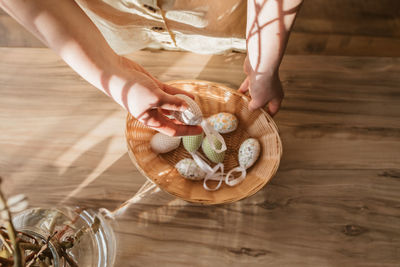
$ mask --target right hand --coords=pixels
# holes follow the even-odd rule
[[[281,82],[277,70],[268,75],[265,73],[257,74],[253,69],[250,64],[249,60],[247,55],[244,64],[244,72],[248,75],[244,81],[239,88],[239,92],[244,93],[249,92],[251,99],[249,106],[249,110],[255,110],[259,108],[265,108],[268,113],[272,116],[276,115],[280,108],[284,95]]]
[[[173,95],[180,94],[184,94],[194,99],[193,95],[185,91],[163,83],[156,79],[138,64],[124,57],[121,57],[120,66],[124,73],[123,77],[132,77],[131,80],[124,81],[124,85],[121,94],[122,105],[137,119],[145,125],[169,136],[175,136],[198,135],[202,133],[202,128],[199,126],[193,126],[185,125],[175,119],[171,119],[165,116],[170,114],[174,111],[185,111],[188,107],[187,102]]]

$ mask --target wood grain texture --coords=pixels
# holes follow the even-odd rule
[[[209,207],[189,204],[157,190],[135,200],[115,222],[119,246],[117,266],[398,266],[400,259],[400,75],[400,59],[310,56],[285,56],[281,70],[286,96],[282,109],[275,119],[280,129],[283,143],[283,157],[277,174],[265,188],[249,199],[231,204]],[[82,205],[93,208],[105,207],[112,210],[131,197],[145,181],[133,166],[127,155],[124,136],[125,112],[101,93],[81,79],[48,49],[4,49],[0,50],[0,174],[4,179],[5,194],[27,193],[31,206],[50,206],[59,204]],[[131,56],[162,80],[193,78],[225,83],[236,88],[244,77],[241,65],[244,56],[236,54],[212,57],[173,52],[140,52]]]
[[[394,0],[384,0],[380,1],[370,0],[337,0],[333,1],[317,0],[305,0],[297,17],[287,48],[287,53],[292,54],[344,55],[349,56],[400,56],[400,20],[400,1]]]
[[[18,23],[18,22],[11,17],[4,11],[0,7],[0,47],[44,47],[44,44],[32,34]]]

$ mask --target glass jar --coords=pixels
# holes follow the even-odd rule
[[[16,230],[26,234],[44,242],[50,240],[48,244],[50,250],[53,258],[53,266],[69,266],[67,259],[74,262],[78,267],[108,267],[113,265],[115,259],[116,243],[114,233],[111,226],[100,213],[90,210],[75,208],[64,208],[34,208],[26,210],[14,216],[13,221]],[[60,252],[60,243],[64,249]]]

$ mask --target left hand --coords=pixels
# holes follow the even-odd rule
[[[108,71],[118,78],[112,79],[109,85],[109,92],[121,92],[109,95],[122,96],[121,105],[127,109],[130,114],[145,125],[169,136],[175,136],[198,135],[204,132],[200,126],[185,125],[178,121],[167,117],[166,115],[170,115],[173,111],[183,111],[188,108],[188,104],[184,100],[174,95],[179,94],[184,94],[194,99],[193,95],[185,91],[163,83],[154,77],[141,66],[135,62],[121,56],[119,59],[119,64],[115,67]],[[121,84],[123,84],[123,88],[121,90]]]
[[[270,74],[264,73],[256,74],[251,67],[249,61],[247,56],[244,63],[244,71],[247,75],[247,77],[241,85],[238,92],[245,93],[249,91],[251,98],[249,105],[249,109],[252,110],[266,106],[265,108],[270,115],[273,116],[278,112],[282,102],[284,95],[281,83],[278,72],[274,72],[274,74]]]

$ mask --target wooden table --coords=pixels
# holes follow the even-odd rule
[[[400,266],[400,58],[364,58],[309,56],[286,56],[280,71],[286,93],[286,97],[281,111],[276,117],[284,147],[282,162],[277,174],[265,188],[254,196],[233,204],[209,207],[189,204],[156,190],[135,201],[118,217],[115,229],[119,244],[116,266]],[[8,195],[24,192],[29,198],[31,206],[82,205],[93,208],[104,207],[112,211],[134,195],[145,181],[132,164],[127,154],[124,137],[125,112],[96,89],[85,82],[48,49],[2,48],[0,52],[0,174],[4,180],[3,188]],[[220,82],[237,87],[244,77],[241,66],[244,56],[236,54],[224,56],[203,56],[186,53],[146,51],[131,56],[162,80],[194,78]]]

